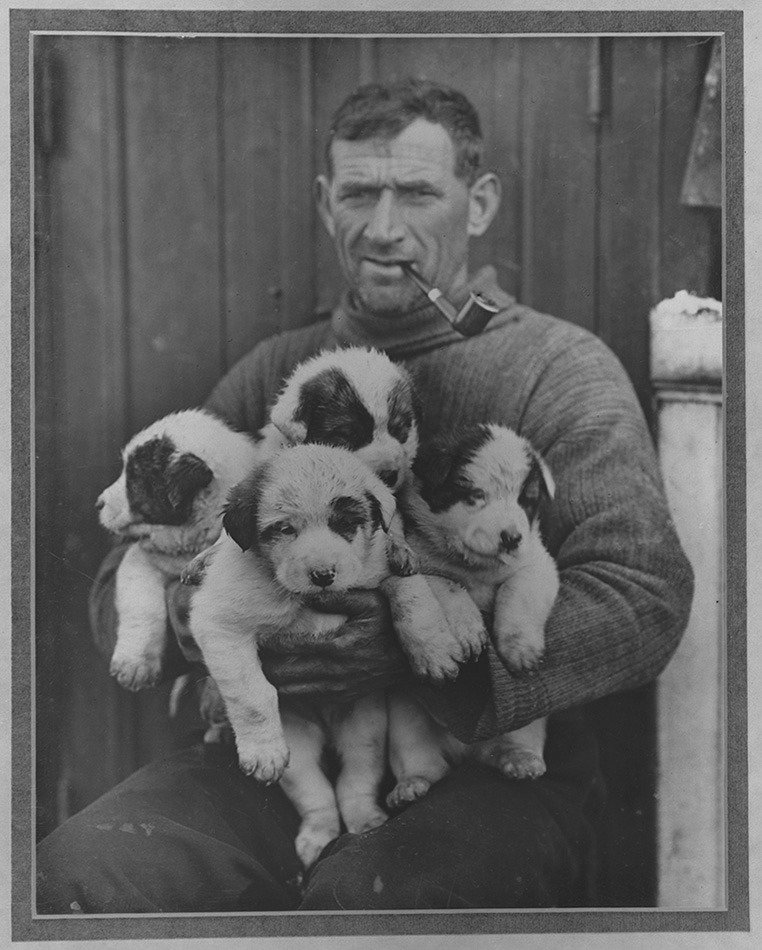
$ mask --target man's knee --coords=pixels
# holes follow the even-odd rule
[[[41,842],[37,850],[37,885],[36,896],[37,912],[41,914],[71,914],[93,912],[127,912],[121,889],[115,889],[114,882],[122,876],[117,869],[130,863],[126,859],[130,847],[129,832],[109,833],[111,829],[83,820],[72,819],[62,825]],[[145,911],[145,907],[133,908],[136,912]]]

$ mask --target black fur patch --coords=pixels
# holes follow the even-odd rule
[[[211,482],[213,475],[208,466],[198,457],[190,453],[177,456],[174,442],[167,435],[148,440],[131,451],[125,466],[127,498],[132,512],[146,524],[181,525],[189,519],[196,494]]]
[[[541,502],[550,497],[547,488],[539,462],[532,453],[528,452],[530,465],[529,471],[519,494],[518,503],[524,511],[531,525],[539,513]]]
[[[355,451],[372,442],[374,433],[374,420],[352,385],[340,370],[332,368],[323,371],[305,383],[301,388],[299,401],[294,419],[305,424],[307,431],[305,442],[320,443]]]
[[[245,551],[256,546],[258,530],[257,521],[259,507],[269,467],[267,463],[263,463],[253,471],[230,491],[223,515],[223,528],[234,541]]]
[[[387,400],[388,410],[388,431],[390,435],[402,444],[406,443],[414,421],[412,389],[406,380],[398,380],[391,389]]]
[[[331,505],[331,511],[328,518],[328,528],[348,541],[352,541],[360,527],[367,523],[367,511],[360,500],[347,496],[342,496],[332,500]]]
[[[450,435],[439,437],[427,443],[419,453],[413,465],[413,471],[420,481],[420,494],[432,511],[436,513],[447,510],[457,503],[469,499],[474,487],[464,474],[465,467],[474,460],[481,448],[491,440],[492,435],[487,425],[477,425],[464,430],[459,430]]]

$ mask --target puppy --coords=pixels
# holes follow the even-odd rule
[[[356,456],[344,449],[312,444],[287,448],[257,466],[231,493],[223,518],[225,535],[207,568],[191,604],[189,626],[223,698],[234,733],[241,769],[266,785],[280,779],[303,818],[296,849],[306,866],[313,862],[322,847],[339,833],[339,813],[351,832],[377,826],[386,817],[375,801],[384,766],[386,723],[385,697],[381,693],[338,709],[327,702],[305,710],[304,704],[284,702],[281,722],[276,690],[264,677],[258,655],[259,646],[292,644],[296,650],[308,640],[332,634],[347,620],[344,616],[318,612],[304,605],[305,595],[374,587],[394,569],[406,570],[407,547],[391,530],[396,508],[394,494]],[[344,761],[335,792],[318,765],[328,737]]]
[[[160,679],[166,640],[165,588],[170,579],[177,578],[186,562],[217,539],[222,526],[222,509],[229,489],[249,472],[257,457],[256,443],[246,435],[232,431],[223,422],[205,411],[194,409],[171,414],[136,434],[122,451],[123,467],[119,478],[100,495],[96,504],[101,524],[114,535],[132,541],[116,573],[117,642],[109,670],[123,687],[134,690],[155,685]]]
[[[409,374],[380,351],[359,347],[350,347],[321,353],[299,364],[286,381],[270,413],[270,424],[261,433],[264,443],[276,450],[287,444],[320,443],[347,449],[357,455],[392,491],[396,491],[407,478],[418,447],[414,389]]]
[[[291,445],[318,443],[346,449],[368,466],[395,493],[408,481],[419,443],[414,385],[408,372],[377,350],[355,347],[322,352],[298,365],[286,380],[272,408],[269,424],[260,431],[260,451],[263,458],[271,457]],[[479,654],[486,642],[486,630],[479,612],[461,587],[438,577],[410,576],[398,570],[381,585],[392,609],[397,636],[415,675],[435,681],[457,677],[461,663]],[[195,558],[183,571],[183,582],[192,585],[198,584],[217,549],[212,548]]]
[[[426,572],[441,574],[464,586],[480,609],[493,616],[492,633],[496,651],[510,670],[517,673],[535,668],[544,653],[544,628],[560,587],[555,562],[544,547],[540,532],[540,506],[554,497],[554,483],[548,467],[528,441],[503,426],[485,424],[428,445],[413,465],[417,485],[404,491],[400,500],[407,538]],[[392,808],[418,798],[455,763],[467,757],[495,766],[514,778],[538,777],[546,771],[543,757],[545,719],[484,743],[466,747],[431,720],[409,696],[395,694],[390,703],[390,760],[398,783],[387,801]]]

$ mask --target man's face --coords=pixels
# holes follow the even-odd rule
[[[333,175],[330,181],[322,178],[317,182],[320,213],[335,243],[343,275],[358,299],[369,311],[379,314],[407,313],[424,303],[421,291],[404,274],[398,262],[412,262],[428,282],[450,296],[467,281],[470,191],[466,181],[455,176],[455,148],[445,128],[418,118],[392,140],[336,141],[332,144]]]

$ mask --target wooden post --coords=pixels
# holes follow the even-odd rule
[[[657,408],[658,448],[667,494],[675,524],[695,573],[696,591],[688,627],[681,645],[658,684],[658,905],[665,908],[720,909],[726,904],[726,769],[724,629],[723,624],[723,467],[722,336],[721,305],[715,301],[697,298],[683,292],[657,306],[651,315],[651,370]]]

